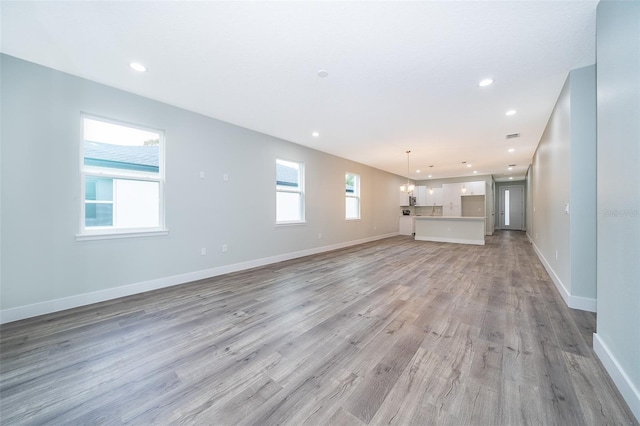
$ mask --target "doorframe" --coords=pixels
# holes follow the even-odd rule
[[[513,184],[497,186],[498,191],[498,216],[497,229],[517,230],[526,231],[526,189],[524,183],[520,184],[515,183]],[[503,228],[503,224],[504,198],[503,194],[505,189],[509,189],[512,188],[522,188],[522,227],[519,229],[515,229]]]

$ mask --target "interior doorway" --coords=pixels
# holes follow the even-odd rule
[[[524,185],[514,185],[512,186],[504,186],[500,188],[500,221],[499,225],[501,229],[520,230],[525,230],[525,222],[524,189]]]

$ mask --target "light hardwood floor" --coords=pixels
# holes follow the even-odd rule
[[[484,247],[412,241],[409,237],[398,237],[58,313],[3,325],[0,329],[0,416],[2,424],[57,424],[348,425],[374,424],[513,425],[527,424],[564,425],[638,424],[591,349],[595,314],[567,309],[522,232],[497,232]]]

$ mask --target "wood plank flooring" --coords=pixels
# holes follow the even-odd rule
[[[590,348],[596,315],[567,309],[523,233],[504,231],[488,238],[485,247],[414,241],[401,236],[192,283],[0,326],[0,423],[5,424],[58,424],[339,425],[523,425],[527,424],[566,425],[638,424]]]

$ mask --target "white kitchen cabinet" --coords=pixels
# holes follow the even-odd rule
[[[405,192],[400,192],[399,199],[399,204],[401,207],[405,207],[410,205],[409,195]]]
[[[415,216],[399,216],[399,235],[413,235],[415,231],[414,232],[415,222]]]
[[[443,184],[442,191],[443,211],[442,216],[461,216],[461,205],[462,183],[453,183],[449,184]]]
[[[485,191],[486,183],[483,181],[475,181],[473,182],[468,182],[464,183],[465,187],[465,191],[461,194],[462,196],[473,195],[485,195],[486,189]]]
[[[425,186],[416,186],[414,191],[414,195],[416,198],[416,206],[428,206],[428,196],[427,187]]]
[[[443,206],[443,188],[434,188],[426,187],[426,202],[425,206]]]

